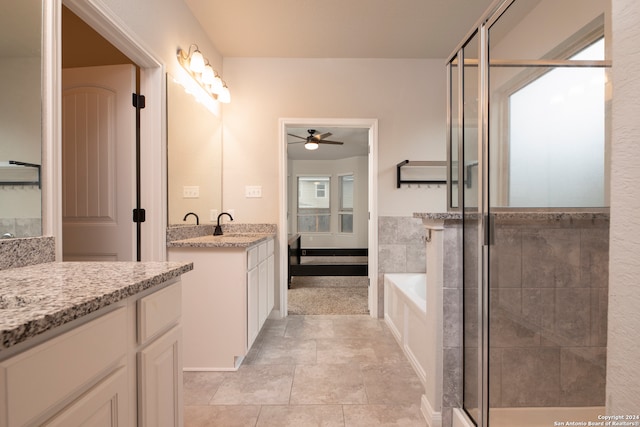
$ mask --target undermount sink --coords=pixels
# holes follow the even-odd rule
[[[32,296],[10,295],[0,295],[0,309],[12,309],[25,307],[43,301],[46,297],[38,296]]]

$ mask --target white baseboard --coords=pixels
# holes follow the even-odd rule
[[[442,416],[441,412],[437,412],[433,410],[433,408],[427,398],[426,395],[422,395],[421,402],[421,410],[422,414],[426,421],[429,427],[442,427]]]

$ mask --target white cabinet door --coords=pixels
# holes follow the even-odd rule
[[[259,271],[259,287],[258,294],[259,296],[258,309],[259,329],[261,329],[267,317],[268,313],[267,309],[268,299],[268,272],[267,261],[266,259],[260,263],[258,267]]]
[[[251,347],[259,331],[259,267],[256,267],[248,271],[247,276],[247,350]]]
[[[275,257],[272,253],[267,260],[267,315],[268,317],[274,307],[275,291]]]
[[[138,386],[139,400],[139,426],[152,427],[174,427],[183,425],[182,400],[182,379],[181,330],[180,326],[175,326],[138,353],[139,382]]]
[[[128,412],[128,393],[126,369],[122,366],[57,415],[43,425],[49,427],[71,427],[80,426],[113,427],[126,425]]]

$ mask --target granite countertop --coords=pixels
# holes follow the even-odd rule
[[[217,236],[213,236],[214,226],[210,225],[188,226],[170,226],[167,230],[167,247],[172,248],[246,248],[263,242],[276,235],[277,228],[275,224],[222,224],[223,235]]]
[[[595,209],[566,209],[565,211],[539,210],[513,209],[503,209],[497,208],[491,211],[496,220],[526,220],[541,221],[594,220],[609,220],[609,212],[608,208]],[[463,216],[461,212],[446,212],[442,213],[413,213],[413,218],[421,218],[427,220],[461,220]],[[473,218],[477,218],[479,214],[476,211],[466,214]]]
[[[246,248],[260,243],[267,240],[271,237],[275,237],[273,233],[234,233],[216,236],[212,235],[201,236],[168,242],[167,247],[188,247],[211,248]]]
[[[193,263],[169,262],[52,262],[0,271],[0,352],[49,330],[127,298],[145,290],[161,284],[193,269]]]

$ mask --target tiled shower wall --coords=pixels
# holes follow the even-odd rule
[[[443,232],[443,257],[444,261],[443,270],[443,383],[442,406],[442,427],[451,427],[452,421],[453,408],[460,408],[462,404],[462,377],[463,373],[462,340],[462,222],[458,220],[446,220]]]
[[[574,220],[569,217],[562,220],[501,221],[498,216],[490,269],[492,276],[490,291],[490,337],[491,341],[490,364],[490,403],[493,407],[559,406],[599,406],[605,404],[605,379],[607,334],[609,227],[609,219]]]
[[[490,325],[490,407],[601,406],[605,403],[608,292],[609,232],[608,215],[599,214],[590,219],[569,214],[560,216],[528,214],[518,219],[497,214],[494,244],[491,248]],[[462,257],[462,235],[460,221],[445,221],[444,240],[444,309],[443,358],[444,364],[443,393],[443,427],[451,426],[451,408],[462,407]],[[465,389],[467,401],[475,402],[475,387]],[[473,330],[467,329],[467,344],[477,339]],[[477,349],[467,348],[467,356],[476,356]],[[467,265],[472,271],[476,268],[471,263]],[[475,298],[467,304],[477,304]],[[473,368],[475,363],[466,366]]]
[[[424,273],[426,269],[426,260],[425,229],[420,218],[408,217],[383,217],[378,218],[378,313],[378,317],[384,317],[384,273]]]
[[[0,236],[6,233],[9,233],[17,238],[28,237],[33,237],[40,236],[42,233],[41,218],[0,218]]]

